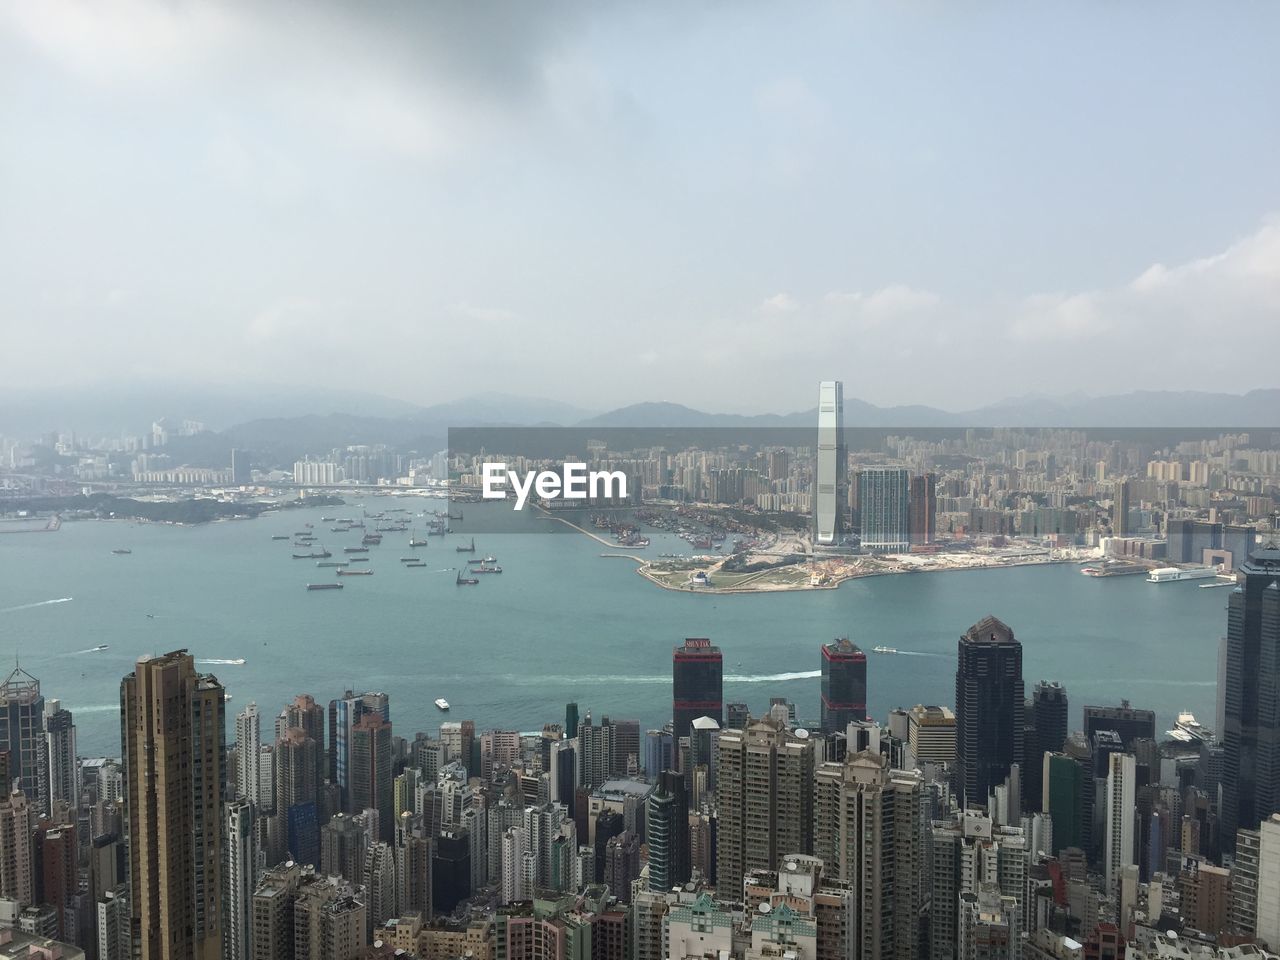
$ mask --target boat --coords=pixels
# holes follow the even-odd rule
[[[367,569],[356,570],[344,569],[336,571],[338,576],[366,576],[374,574],[372,570],[365,568]]]
[[[482,562],[487,564],[491,564],[496,563],[496,557],[489,555],[484,557]]]
[[[426,561],[415,561],[413,562],[404,564],[404,568],[412,568],[423,567],[427,566]]]
[[[1218,576],[1221,571],[1219,567],[1205,567],[1187,568],[1165,567],[1152,570],[1147,578],[1147,583],[1160,583],[1213,578]]]
[[[460,571],[459,571],[456,578],[456,585],[475,585],[480,582],[478,578],[472,577],[463,578]]]
[[[103,651],[109,649],[109,644],[100,644],[92,648],[93,652]]]
[[[442,711],[448,711],[450,708],[448,701],[443,698],[437,698],[434,702],[438,709]]]
[[[415,556],[410,556],[408,557],[401,557],[399,562],[406,563],[418,562],[419,558]]]
[[[1094,567],[1085,567],[1080,571],[1082,575],[1093,577],[1103,576],[1105,572],[1101,567]]]
[[[899,651],[895,648],[883,645],[878,645],[873,648],[873,652],[884,654],[897,654]]]
[[[316,583],[312,584],[307,584],[307,591],[332,590],[338,590],[343,589],[344,584],[338,583]]]
[[[270,538],[274,541],[281,541],[288,540],[291,538],[287,535],[274,535]]]
[[[117,548],[112,550],[112,554],[119,555],[127,555],[132,553],[131,549],[125,548]]]
[[[320,568],[340,568],[348,566],[348,561],[320,561],[315,565]]]
[[[349,563],[366,563],[370,562],[370,558],[366,556],[351,557]]]
[[[447,518],[451,520],[464,520],[463,513],[461,509],[456,515],[451,512],[447,511],[446,514]]]
[[[474,538],[472,538],[470,542],[469,546],[458,546],[454,549],[459,553],[474,553],[475,549]]]
[[[478,567],[472,568],[470,572],[476,574],[498,574],[502,573],[502,567],[498,566],[482,565]]]
[[[344,553],[349,554],[367,554],[369,551],[367,547],[344,547]]]
[[[313,552],[305,554],[301,554],[295,553],[292,555],[294,559],[326,559],[331,557],[332,555],[329,551],[324,550],[321,552]]]
[[[411,536],[409,543],[410,548],[424,547],[429,546],[429,539],[423,538],[418,538]]]

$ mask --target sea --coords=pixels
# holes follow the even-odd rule
[[[815,722],[819,713],[820,644],[847,635],[868,652],[868,708],[882,720],[893,707],[953,703],[957,642],[964,630],[989,613],[1007,622],[1023,645],[1026,690],[1042,679],[1060,681],[1068,691],[1073,729],[1080,727],[1083,705],[1130,703],[1155,710],[1162,730],[1186,709],[1213,726],[1218,640],[1225,630],[1228,588],[1200,589],[1198,581],[1149,585],[1142,576],[1089,578],[1074,563],[880,576],[851,580],[832,590],[728,595],[667,591],[647,581],[618,550],[534,513],[513,524],[507,504],[469,504],[449,534],[411,551],[408,533],[390,533],[370,551],[372,576],[342,578],[344,590],[307,591],[306,584],[336,580],[335,571],[290,556],[300,549],[272,537],[310,528],[339,561],[361,532],[334,533],[325,518],[402,509],[420,538],[426,534],[424,511],[444,508],[442,501],[370,495],[333,506],[278,511],[253,519],[184,526],[116,520],[66,522],[56,531],[0,535],[0,658],[29,672],[75,716],[81,756],[119,755],[119,683],[140,656],[185,648],[227,687],[228,722],[251,701],[269,718],[300,692],[324,703],[348,690],[388,692],[394,729],[401,737],[436,730],[443,719],[472,719],[477,727],[537,731],[547,721],[561,721],[570,700],[595,718],[636,719],[648,730],[671,719],[671,651],[687,637],[708,637],[724,651],[725,698],[763,712],[772,696],[794,701],[801,723]],[[478,557],[493,556],[504,570],[471,587],[454,584],[473,537]],[[679,537],[653,530],[647,554],[689,552]],[[416,554],[428,565],[405,569],[399,558]],[[432,702],[441,696],[452,705],[446,716]],[[895,654],[873,654],[875,645],[895,648]]]

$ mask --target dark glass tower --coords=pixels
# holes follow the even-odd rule
[[[656,791],[649,798],[647,808],[646,840],[649,850],[649,889],[656,892],[667,892],[689,880],[691,872],[688,798],[685,777],[671,770],[665,770],[660,775]]]
[[[821,728],[827,733],[844,731],[850,722],[866,720],[867,663],[865,653],[847,638],[840,638],[821,647]]]
[[[723,663],[721,650],[705,638],[688,638],[682,647],[675,647],[673,654],[673,736],[678,744],[679,738],[689,736],[692,720],[708,715],[723,727]]]
[[[1027,743],[1027,758],[1022,778],[1024,797],[1023,811],[1038,812],[1043,811],[1043,759],[1045,755],[1061,751],[1068,735],[1068,697],[1060,683],[1041,680],[1034,689],[1030,704],[1030,715],[1027,719],[1031,738]]]
[[[1275,542],[1253,553],[1240,569],[1245,582],[1233,590],[1228,603],[1227,656],[1224,697],[1225,708],[1222,836],[1227,843],[1233,843],[1238,829],[1256,829],[1261,821],[1280,808],[1280,654],[1280,549]]]
[[[1022,649],[1009,626],[989,615],[971,627],[959,640],[956,682],[956,784],[964,802],[986,806],[991,789],[1006,779],[1012,765],[1023,759],[1024,688],[1022,676]]]

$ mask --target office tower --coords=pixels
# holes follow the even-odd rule
[[[641,755],[639,720],[617,720],[612,722],[614,729],[614,741],[612,774],[616,777],[624,777],[636,775],[639,771]]]
[[[468,833],[465,829],[444,831],[434,840],[432,852],[432,908],[437,915],[446,915],[452,912],[458,903],[470,896],[471,888],[471,845]]]
[[[910,496],[910,474],[906,468],[889,466],[866,466],[858,473],[858,491],[862,551],[881,553],[901,553],[910,550],[911,528],[909,512]]]
[[[1084,732],[1091,744],[1096,734],[1102,730],[1113,731],[1118,735],[1122,748],[1132,752],[1136,739],[1155,740],[1155,711],[1132,707],[1126,699],[1118,706],[1107,706],[1087,705],[1083,708]]]
[[[821,646],[821,728],[824,733],[842,732],[851,721],[866,720],[867,664],[865,653],[847,638],[840,638]]]
[[[843,423],[843,390],[841,381],[822,381],[819,388],[817,455],[813,491],[813,501],[817,544],[827,546],[839,544],[844,533],[844,492],[846,485],[847,460]]]
[[[72,713],[62,708],[59,700],[51,699],[45,702],[45,733],[48,776],[48,793],[51,813],[55,803],[61,803],[74,812],[79,806],[80,769],[76,743],[76,729]]]
[[[236,716],[235,731],[237,751],[236,786],[236,796],[247,799],[257,805],[262,804],[261,785],[261,735],[260,714],[256,703],[252,702]]]
[[[7,756],[9,764],[4,793],[15,780],[31,802],[33,808],[40,816],[49,814],[48,779],[44,717],[45,705],[38,680],[17,666],[0,685],[0,755]]]
[[[1257,938],[1270,945],[1280,944],[1280,814],[1273,814],[1259,824],[1256,913],[1255,931]]]
[[[121,681],[122,732],[129,824],[131,885],[130,906],[134,940],[141,945],[137,960],[218,960],[222,950],[221,873],[225,747],[225,689],[213,676],[196,674],[193,657],[182,649],[164,655],[138,660],[135,671]]]
[[[659,774],[657,788],[647,801],[646,836],[649,852],[649,890],[656,892],[666,892],[687,882],[691,874],[688,802],[686,781],[683,775],[668,769]]]
[[[1000,894],[998,890],[985,885],[977,892],[966,891],[960,895],[958,933],[957,940],[958,956],[962,958],[982,958],[986,960],[1019,960],[1022,956],[1018,903],[1014,897]]]
[[[397,913],[417,912],[425,921],[432,917],[431,899],[431,842],[423,827],[421,819],[406,811],[398,819],[394,849],[396,866]]]
[[[689,735],[691,721],[699,717],[708,716],[724,726],[723,699],[723,659],[721,650],[705,638],[687,638],[682,647],[676,647],[673,652],[673,736],[676,741]]]
[[[1031,861],[1028,839],[1020,828],[995,825],[991,818],[976,810],[963,810],[947,821],[934,821],[930,830],[931,853],[929,859],[930,910],[928,936],[930,957],[954,957],[962,934],[961,895],[979,894],[986,888],[994,888],[1000,895],[1013,898],[1018,904],[1017,916],[1025,907],[1026,880]]]
[[[1231,892],[1231,923],[1236,932],[1246,935],[1252,935],[1256,932],[1259,900],[1260,860],[1260,830],[1239,830],[1237,836],[1230,880]],[[1280,897],[1280,871],[1276,875],[1276,895]]]
[[[750,713],[747,703],[734,702],[725,705],[726,717],[725,726],[730,729],[743,729],[750,722]]]
[[[744,731],[724,730],[719,739],[717,792],[718,832],[716,847],[718,889],[732,899],[740,895],[743,875],[749,870],[776,869],[779,858],[789,853],[808,853],[812,848],[815,750],[813,741],[802,731],[791,732],[784,724],[772,718],[753,722]]]
[[[352,809],[357,812],[372,809],[377,811],[379,819],[377,833],[378,839],[389,840],[394,834],[391,724],[376,713],[366,713],[352,730],[351,769],[351,787]]]
[[[956,749],[956,720],[954,712],[945,706],[929,705],[916,705],[908,713],[908,744],[917,764],[929,763],[948,766],[954,764]]]
[[[1009,627],[993,616],[988,616],[971,627],[960,639],[956,686],[956,783],[961,800],[966,804],[985,805],[994,788],[1005,781],[1013,764],[1021,762],[1023,754],[1023,725],[1024,701],[1022,670],[1022,648]]]
[[[1114,489],[1111,527],[1113,536],[1126,537],[1131,535],[1131,530],[1129,516],[1131,508],[1131,490],[1130,483],[1127,479],[1118,482]]]
[[[919,877],[925,867],[922,839],[922,779],[917,771],[889,770],[887,759],[868,751],[849,754],[842,763],[822,763],[815,772],[813,850],[829,875],[849,883],[854,907],[850,920],[857,928],[849,932],[854,956],[863,960],[913,956],[921,908]]]
[[[324,708],[309,694],[300,694],[291,702],[285,706],[277,720],[276,739],[280,738],[287,729],[301,729],[317,744],[317,752],[315,781],[318,785],[323,783],[328,776],[328,761],[324,746],[326,721]]]
[[[646,774],[651,778],[657,776],[661,771],[674,768],[675,762],[672,732],[668,729],[646,731],[644,748],[645,756],[643,767]]]
[[[224,846],[222,867],[223,897],[223,960],[252,960],[252,945],[251,908],[255,884],[258,855],[257,833],[255,827],[256,808],[253,801],[240,796],[225,805],[226,822],[223,837]]]
[[[1106,812],[1104,860],[1107,892],[1115,895],[1117,888],[1123,868],[1136,864],[1134,837],[1136,774],[1135,758],[1130,754],[1112,753],[1108,759],[1108,773],[1106,789]]]
[[[936,477],[932,472],[910,477],[909,501],[910,541],[913,546],[933,543],[936,538],[936,516],[937,510],[936,487]]]
[[[1244,583],[1232,590],[1228,603],[1227,664],[1225,710],[1222,827],[1224,838],[1230,842],[1238,829],[1253,829],[1280,807],[1280,547],[1273,543],[1256,551],[1241,567]]]
[[[575,702],[566,703],[565,732],[565,738],[571,739],[577,736],[578,729],[579,713],[578,704]]]
[[[1055,857],[1065,847],[1087,848],[1088,841],[1085,826],[1086,814],[1084,799],[1086,787],[1085,770],[1080,762],[1065,752],[1046,754],[1042,759],[1042,785],[1043,809],[1049,814],[1052,825],[1052,852]],[[1094,789],[1091,777],[1087,785],[1090,792]]]
[[[1030,703],[1029,729],[1032,736],[1026,743],[1027,751],[1023,778],[1024,810],[1034,813],[1043,811],[1043,758],[1047,754],[1061,751],[1068,735],[1068,698],[1065,690],[1059,683],[1041,680],[1035,687]]]

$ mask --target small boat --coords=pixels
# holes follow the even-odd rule
[[[882,645],[873,646],[873,652],[884,654],[898,654],[898,649],[891,647]]]
[[[100,644],[92,648],[93,652],[103,651],[109,649],[109,644]]]
[[[354,557],[350,558],[350,563],[366,563],[370,562],[370,558],[366,556],[359,557]]]
[[[127,555],[132,553],[131,549],[125,548],[117,548],[112,550],[112,554],[119,555]]]
[[[344,553],[349,554],[367,554],[369,551],[367,547],[344,547]]]
[[[270,538],[274,541],[281,541],[288,540],[291,538],[287,535],[274,535]]]
[[[472,538],[469,546],[458,546],[454,549],[459,553],[474,553],[475,549],[474,538]]]
[[[491,564],[496,562],[496,557],[489,555],[483,558],[482,562],[487,564]]]
[[[475,585],[480,582],[478,578],[472,577],[463,578],[459,571],[456,578],[456,585]]]
[[[307,591],[333,590],[338,590],[343,589],[344,584],[338,583],[317,583],[315,584],[307,584]]]
[[[411,536],[409,543],[410,548],[426,547],[429,546],[429,540],[425,538],[418,538]]]
[[[337,570],[337,575],[341,577],[346,576],[366,576],[373,575],[373,571],[369,569],[353,570],[347,569]]]
[[[319,568],[340,568],[348,566],[349,561],[320,561],[315,565]]]
[[[472,568],[470,572],[476,574],[498,574],[502,573],[502,567],[498,566],[482,565],[478,567]]]
[[[442,711],[448,711],[450,708],[448,701],[443,698],[437,698],[434,702],[438,709]]]
[[[333,555],[325,549],[320,552],[313,552],[305,554],[298,554],[296,553],[292,555],[294,559],[325,559],[329,558]]]
[[[426,561],[414,561],[416,562],[408,563],[404,564],[404,568],[418,568],[427,566]]]

